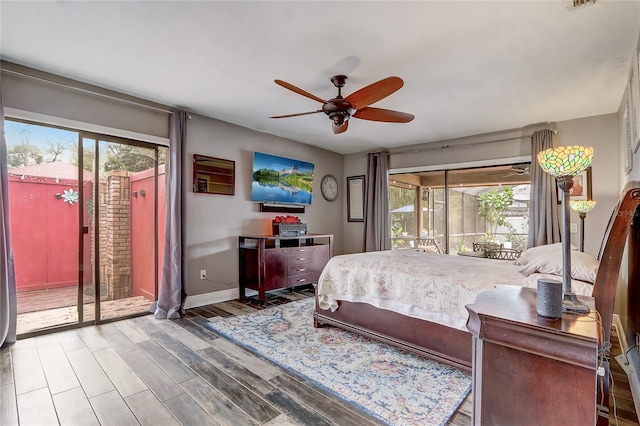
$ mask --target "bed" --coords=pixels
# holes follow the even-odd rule
[[[548,272],[527,270],[528,249],[517,261],[521,265],[515,265],[505,261],[452,256],[396,250],[399,254],[383,252],[336,256],[330,260],[322,274],[316,288],[316,307],[314,313],[314,326],[330,325],[340,327],[470,371],[472,364],[472,335],[466,330],[464,316],[454,315],[463,311],[465,305],[472,302],[475,295],[489,286],[503,283],[534,287],[539,274]],[[629,265],[628,305],[633,308],[629,323],[633,329],[627,330],[627,335],[634,335],[640,325],[640,314],[637,308],[640,304],[640,291],[634,288],[632,277],[640,276],[640,195],[640,182],[630,182],[625,188],[612,214],[598,255],[595,276],[586,291],[595,299],[596,308],[601,316],[603,328],[602,344],[606,348],[610,339],[615,297],[625,245],[629,238]],[[387,282],[397,280],[400,270],[408,268],[415,256],[441,263],[450,258],[460,261],[472,262],[460,268],[470,272],[463,287],[446,294],[447,300],[424,301],[426,292],[435,298],[444,292],[444,287],[465,280],[463,271],[456,269],[448,282],[427,290],[416,291],[418,278],[429,273],[438,273],[430,261],[425,268],[430,272],[409,272],[410,293],[402,295],[386,288]],[[361,257],[355,275],[361,278],[367,275],[367,264],[370,269],[368,278],[372,283],[367,286],[374,289],[373,295],[360,291],[363,284],[355,282],[354,275],[346,274],[347,262],[354,257]],[[397,263],[392,274],[380,275],[387,268],[381,264],[383,260]],[[420,304],[414,309],[405,302],[414,299]],[[432,284],[447,277],[443,276],[427,278]],[[356,289],[345,294],[339,294],[342,288]],[[458,302],[456,306],[449,306],[456,297]],[[605,394],[608,402],[608,387],[605,383]],[[487,273],[490,279],[482,278],[481,273]],[[579,252],[573,251],[572,263]],[[430,311],[430,302],[435,310]],[[525,274],[518,270],[525,269]]]

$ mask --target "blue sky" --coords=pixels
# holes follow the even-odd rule
[[[255,152],[254,157],[253,170],[268,169],[277,170],[286,169],[290,169],[293,164],[301,171],[304,172],[314,171],[314,164],[309,162],[285,158],[265,153]]]
[[[48,141],[51,141],[55,146],[58,142],[66,148],[62,155],[63,159],[69,161],[78,139],[78,134],[77,132],[19,122],[7,120],[5,120],[5,134],[6,142],[8,147],[26,142],[28,134],[28,141],[29,145],[38,147],[45,150],[49,147]]]

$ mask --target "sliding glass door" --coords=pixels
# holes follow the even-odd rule
[[[84,275],[83,293],[93,297],[94,303],[84,305],[85,321],[113,319],[147,312],[157,295],[159,256],[162,252],[158,233],[162,230],[159,219],[160,215],[164,216],[164,166],[159,166],[165,157],[163,148],[148,145],[127,143],[113,138],[99,137],[82,134],[82,146],[83,160],[91,162],[90,172],[82,171],[92,183],[86,186],[83,196],[91,208],[84,226],[91,230],[85,240],[89,245],[91,273]]]
[[[145,313],[156,298],[159,271],[163,225],[159,219],[164,217],[164,161],[166,148],[144,143],[14,120],[5,120],[5,128],[8,150],[10,210],[17,283],[19,335],[39,334],[49,329],[75,326]]]
[[[412,248],[418,244],[417,239],[428,238],[429,246],[436,247],[437,251],[453,254],[471,251],[481,243],[494,243],[517,250],[525,248],[528,223],[528,198],[530,183],[528,163],[467,169],[435,171],[390,175],[391,233],[393,249]],[[423,246],[426,241],[419,241]]]

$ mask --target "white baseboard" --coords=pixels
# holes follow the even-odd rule
[[[214,292],[200,294],[191,296],[187,296],[184,307],[186,309],[218,303],[239,298],[239,291],[237,287],[233,289],[231,289]],[[246,291],[246,296],[252,296],[258,293],[248,289]]]
[[[622,354],[615,357],[615,359],[620,365],[627,375],[635,407],[636,413],[640,413],[640,380],[630,357],[625,356],[629,348],[625,333],[619,315],[615,314],[613,316],[613,325],[616,329],[620,343]]]
[[[613,314],[612,323],[612,325],[616,328],[618,337],[622,350],[623,354],[624,352],[625,354],[628,349],[628,344],[620,318],[618,314]]]

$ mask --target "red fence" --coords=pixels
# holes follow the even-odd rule
[[[26,291],[77,285],[78,277],[79,224],[77,199],[72,198],[78,194],[78,180],[9,174],[9,200],[11,220],[12,241],[15,262],[17,291]],[[154,280],[154,188],[153,169],[129,174],[130,184],[130,225],[131,277],[132,295],[141,295],[155,301]],[[158,256],[162,260],[163,246],[165,203],[165,182],[164,165],[159,168],[158,201],[158,229],[159,240]],[[83,284],[91,283],[92,274],[90,237],[94,227],[90,224],[89,235],[85,235]],[[85,199],[84,223],[89,224],[88,216],[92,214],[93,199]],[[92,182],[87,180],[84,184],[84,194],[92,194]],[[159,265],[158,275],[162,271]],[[106,223],[100,226],[110,226]]]
[[[154,170],[151,169],[130,175],[131,207],[131,251],[132,273],[131,279],[133,296],[143,296],[150,300],[155,300],[154,279],[154,191]],[[162,259],[164,243],[164,233],[165,203],[166,198],[165,169],[164,165],[159,167],[158,188],[158,260]],[[158,277],[161,278],[162,262],[158,261]]]
[[[73,195],[78,193],[78,181],[35,176],[9,175],[9,199],[12,237],[16,274],[17,291],[23,291],[77,285],[78,275],[79,226],[77,201],[73,202]],[[91,194],[92,182],[84,182],[84,192]],[[90,271],[85,268],[84,275],[85,282],[91,279]],[[85,247],[85,259],[89,259],[90,247]],[[85,221],[87,209],[85,208]]]

